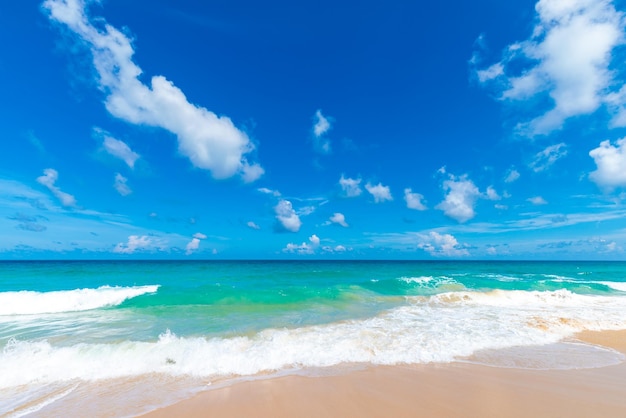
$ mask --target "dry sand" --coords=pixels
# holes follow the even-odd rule
[[[470,417],[626,417],[626,363],[599,368],[570,370],[542,370],[510,369],[460,363],[441,365],[372,367],[339,375],[319,377],[289,376],[244,382],[202,393],[193,398],[149,413],[144,418],[183,417],[272,417]],[[582,341],[613,348],[626,354],[626,331],[583,332],[577,337]]]

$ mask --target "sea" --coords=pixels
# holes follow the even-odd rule
[[[204,391],[248,379],[264,379],[287,374],[325,375],[378,365],[413,365],[470,362],[489,366],[537,369],[571,369],[601,367],[625,361],[623,355],[613,350],[576,341],[575,334],[584,330],[626,330],[626,262],[453,261],[1,261],[0,266],[0,417],[53,417],[58,416],[133,417]]]

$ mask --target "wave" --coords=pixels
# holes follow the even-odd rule
[[[130,377],[158,373],[173,376],[187,376],[212,379],[314,367],[325,367],[348,363],[399,364],[440,363],[458,360],[483,350],[495,350],[512,347],[539,346],[554,343],[581,330],[626,329],[626,297],[611,297],[578,295],[564,290],[552,292],[495,291],[484,293],[466,291],[408,298],[409,304],[391,309],[369,318],[290,328],[269,328],[253,334],[225,337],[178,336],[170,331],[161,334],[156,341],[121,341],[106,343],[81,343],[68,346],[56,346],[47,341],[9,339],[0,353],[0,364],[8,365],[0,376],[0,389],[33,383],[69,382],[74,379],[93,380]]]
[[[159,285],[148,285],[144,286],[122,287],[103,286],[93,289],[89,288],[60,291],[41,292],[31,291],[16,291],[0,293],[0,315],[26,315],[83,311],[119,305],[128,299],[142,295],[157,292]]]
[[[592,284],[597,284],[605,286],[610,288],[617,291],[626,292],[626,282],[604,281],[599,281],[575,279],[567,277],[562,276],[550,275],[545,275],[545,277],[549,277],[551,282],[577,284],[581,285]]]
[[[621,291],[622,292],[626,292],[626,282],[616,282],[602,281],[598,281],[596,282],[592,282],[590,283],[595,283],[603,285],[615,290]]]

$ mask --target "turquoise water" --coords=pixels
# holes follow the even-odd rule
[[[212,382],[242,376],[354,364],[411,364],[462,361],[493,349],[504,353],[524,347],[546,347],[583,330],[626,329],[626,262],[526,262],[246,261],[200,262],[152,261],[47,261],[43,262],[0,262],[0,406],[0,412],[20,416],[46,411],[70,401],[76,405],[78,394],[97,383],[138,381],[159,376],[170,394],[172,385],[190,391]],[[161,391],[150,396],[162,397]],[[552,367],[549,361],[541,367]]]

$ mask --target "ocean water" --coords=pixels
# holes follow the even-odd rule
[[[567,340],[581,330],[626,329],[626,262],[547,262],[259,261],[182,262],[172,261],[30,261],[26,262],[0,262],[0,416],[133,416],[189,396],[195,392],[235,381],[291,373],[330,373],[353,367],[375,365],[474,362],[496,366],[551,369],[599,367],[624,361],[623,356],[612,350]]]

